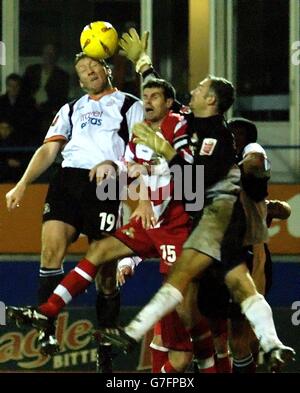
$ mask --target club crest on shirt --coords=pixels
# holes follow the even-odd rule
[[[121,230],[123,234],[124,234],[130,238],[132,238],[132,240],[135,236],[135,229],[132,227],[127,228],[129,229],[125,229]]]
[[[50,212],[50,204],[49,203],[45,203],[44,206],[43,215],[44,215]]]
[[[185,114],[190,114],[191,112],[191,111],[190,107],[183,105],[182,105],[180,109],[180,113]]]
[[[208,156],[212,155],[214,150],[217,143],[217,140],[212,138],[205,138],[202,143],[201,149],[200,150],[199,155],[208,155]]]

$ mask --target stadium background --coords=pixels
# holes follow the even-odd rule
[[[43,45],[53,40],[63,48],[59,63],[72,75],[71,97],[80,93],[72,67],[74,53],[79,51],[79,35],[83,26],[93,20],[109,20],[121,33],[131,24],[139,30],[149,29],[151,33],[150,52],[160,73],[177,87],[179,99],[188,102],[187,92],[209,72],[224,76],[233,81],[237,87],[237,102],[229,115],[244,115],[257,122],[260,143],[265,147],[272,163],[272,175],[270,197],[287,200],[292,205],[292,214],[287,222],[275,221],[270,229],[270,247],[274,256],[274,284],[269,296],[280,335],[300,353],[299,335],[300,321],[297,311],[300,307],[300,136],[299,128],[300,112],[300,51],[300,2],[296,0],[125,0],[91,0],[84,3],[78,0],[2,0],[0,21],[6,53],[5,65],[0,65],[2,93],[4,89],[5,77],[12,72],[22,73],[27,65],[40,61],[40,50]],[[38,182],[29,189],[21,208],[11,213],[5,211],[5,194],[12,185],[0,184],[0,302],[18,305],[35,303],[40,245],[40,218],[46,186]],[[11,370],[94,370],[95,346],[89,334],[95,321],[93,305],[94,288],[86,293],[61,315],[59,322],[59,333],[62,338],[63,353],[52,360],[40,358],[34,342],[35,332],[31,330],[20,331],[10,326],[0,326],[0,371]],[[156,261],[148,261],[139,267],[135,275],[122,290],[123,308],[121,318],[125,322],[145,303],[160,284]],[[149,358],[143,356],[144,346],[131,357],[120,356],[116,361],[116,370],[143,368],[149,365]],[[85,240],[81,239],[72,248],[66,262],[66,270],[70,269],[87,247]],[[299,358],[288,370],[300,372],[300,362]],[[47,175],[38,181],[47,182]],[[126,64],[127,70],[130,75],[130,65]]]

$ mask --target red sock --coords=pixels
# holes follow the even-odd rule
[[[60,311],[65,305],[71,301],[73,297],[81,293],[88,287],[95,277],[98,270],[98,267],[94,265],[88,260],[83,258],[77,265],[74,269],[70,271],[56,288],[53,293],[49,298],[47,302],[39,306],[39,310],[45,315],[51,317],[56,317]]]
[[[228,354],[228,353],[226,354],[217,354],[215,360],[216,358],[216,365],[217,373],[231,373],[232,371],[232,367],[230,358]]]
[[[168,352],[166,351],[161,351],[157,349],[151,347],[150,350],[151,350],[152,368],[152,373],[160,373],[163,366],[168,360]]]
[[[177,373],[180,372],[176,370],[172,365],[169,360],[167,360],[161,369],[161,373]]]
[[[193,348],[195,359],[198,369],[200,373],[217,373],[214,359],[214,345],[213,340],[208,324],[204,318],[190,331],[193,341]]]

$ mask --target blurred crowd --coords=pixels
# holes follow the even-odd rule
[[[18,180],[26,167],[33,153],[42,142],[45,134],[55,114],[63,104],[69,100],[69,86],[70,78],[68,73],[57,65],[58,55],[57,49],[53,44],[48,44],[44,46],[42,53],[41,63],[29,65],[25,70],[23,75],[13,73],[7,76],[6,81],[5,94],[0,95],[0,182],[14,182]]]

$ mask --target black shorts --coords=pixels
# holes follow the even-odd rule
[[[56,220],[64,222],[71,225],[76,228],[76,236],[74,242],[81,233],[87,235],[90,240],[98,240],[104,235],[115,231],[118,218],[119,204],[119,200],[109,200],[101,201],[97,198],[96,191],[96,181],[89,182],[89,170],[73,168],[60,168],[50,183],[44,206],[43,221]]]
[[[221,264],[215,261],[210,267],[206,269],[204,273],[201,277],[199,281],[198,294],[198,306],[200,313],[209,318],[216,318],[227,319],[229,314],[230,304],[230,294],[224,281],[224,277],[226,273],[225,267]]]

